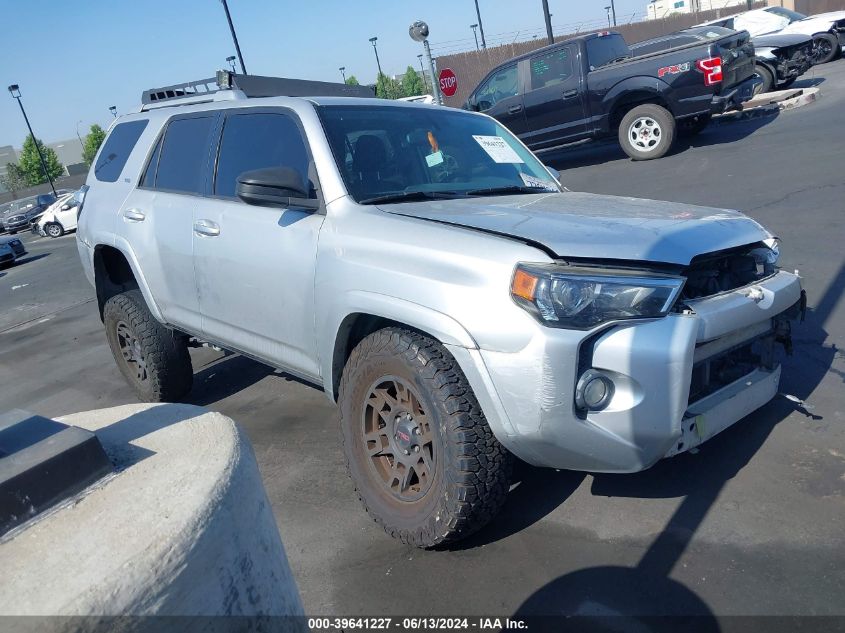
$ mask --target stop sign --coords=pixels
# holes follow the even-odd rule
[[[452,70],[448,68],[444,68],[439,74],[439,81],[440,89],[444,96],[451,97],[456,94],[458,83],[456,76]]]

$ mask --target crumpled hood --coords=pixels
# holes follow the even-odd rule
[[[756,48],[768,47],[775,48],[793,46],[804,43],[808,43],[812,40],[811,36],[803,34],[794,34],[781,32],[774,34],[757,36],[752,38],[752,42]]]
[[[560,258],[616,259],[686,265],[697,255],[758,242],[772,235],[752,219],[734,211],[669,202],[572,192],[437,200],[414,203],[383,204],[378,207],[389,213],[467,227],[511,236],[541,245]]]

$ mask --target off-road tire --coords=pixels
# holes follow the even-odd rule
[[[705,129],[709,124],[712,118],[710,114],[706,114],[684,119],[678,122],[677,132],[679,137],[689,138],[697,135]]]
[[[627,155],[634,160],[649,160],[663,157],[670,150],[674,141],[676,126],[675,119],[668,110],[656,104],[647,103],[634,107],[623,117],[619,127],[618,134],[619,143]],[[638,147],[628,135],[632,124],[639,119],[647,119],[657,123],[660,131],[659,140],[650,150],[646,151]]]
[[[48,237],[55,238],[61,237],[65,233],[62,225],[56,222],[52,222],[45,225],[44,229],[45,233]],[[55,226],[57,230],[52,230]]]
[[[837,37],[829,33],[821,33],[813,37],[813,48],[815,54],[817,48],[820,44],[824,46],[825,52],[813,57],[813,65],[823,64],[834,60],[840,52],[840,46]]]
[[[104,324],[110,348],[120,371],[141,400],[145,402],[176,402],[190,391],[193,379],[193,371],[187,344],[188,340],[186,336],[164,326],[152,316],[140,291],[130,290],[107,299],[103,310]],[[124,358],[118,334],[118,324],[123,324],[137,340],[139,349],[146,366],[147,379],[142,381],[135,374],[130,363]]]
[[[440,343],[415,331],[397,327],[391,327],[377,331],[361,341],[352,352],[343,372],[339,393],[341,441],[348,471],[359,497],[367,512],[390,535],[407,544],[428,548],[463,539],[483,527],[498,513],[505,501],[509,486],[513,458],[494,436],[468,383],[456,361]],[[390,377],[398,377],[409,385],[429,421],[434,453],[434,475],[427,490],[419,500],[411,502],[398,500],[380,477],[365,450],[364,417],[371,388]]]

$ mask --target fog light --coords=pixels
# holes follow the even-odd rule
[[[613,383],[607,376],[596,370],[590,369],[580,377],[576,386],[575,397],[576,406],[580,409],[594,411],[598,411],[606,407],[613,395],[614,388]]]

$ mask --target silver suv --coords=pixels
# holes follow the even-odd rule
[[[442,107],[333,95],[346,89],[312,82],[267,82],[259,91],[245,77],[225,75],[218,90],[174,87],[146,93],[141,110],[115,122],[88,177],[77,237],[81,260],[95,290],[109,343],[120,370],[144,401],[178,400],[192,388],[191,338],[208,342],[282,369],[318,386],[339,406],[342,443],[351,477],[366,509],[392,536],[424,548],[464,537],[487,523],[501,507],[508,491],[512,455],[538,466],[599,472],[634,472],[699,445],[769,401],[777,393],[780,374],[774,344],[790,342],[790,320],[803,311],[804,297],[798,276],[777,268],[777,241],[763,226],[737,212],[671,203],[570,192],[515,136],[491,117]]]

